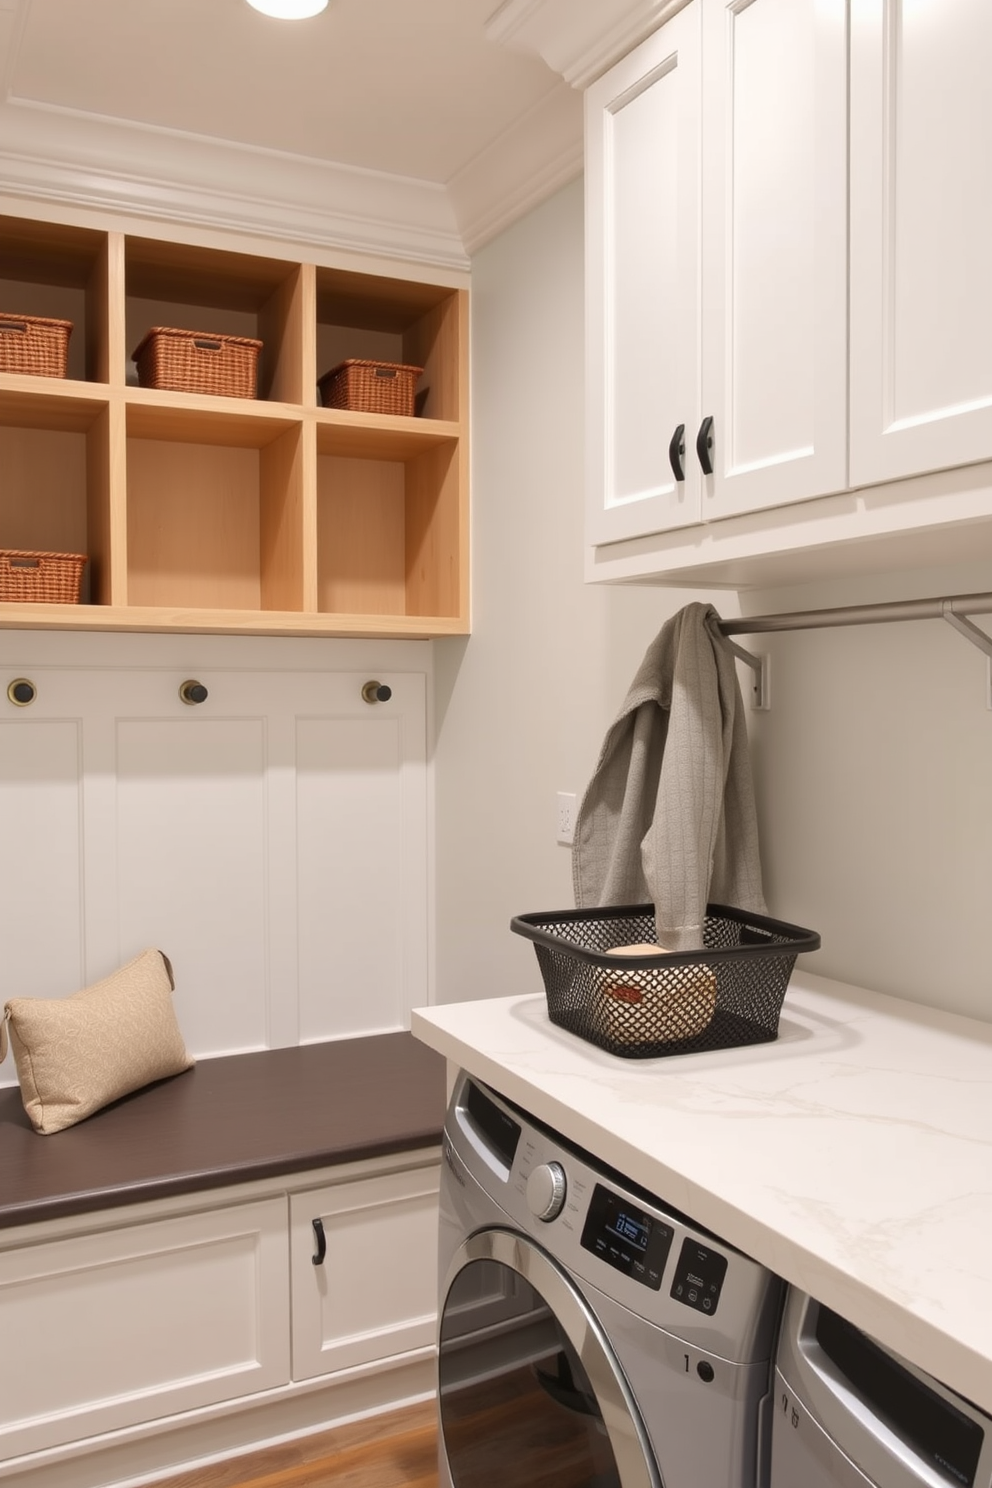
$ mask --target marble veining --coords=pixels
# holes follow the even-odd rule
[[[599,1050],[549,1023],[543,995],[492,999],[419,1010],[412,1015],[415,1035],[543,1120],[864,1328],[992,1413],[992,1059],[992,1026],[799,972],[789,986],[776,1043],[665,1059],[625,1060]]]

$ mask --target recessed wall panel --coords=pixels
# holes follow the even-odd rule
[[[176,975],[175,1008],[187,1043],[203,1053],[231,1051],[232,1047],[263,1047],[266,1041],[267,936],[265,727],[262,719],[120,720],[117,726],[117,833],[121,945],[127,947],[157,946],[171,957]]]

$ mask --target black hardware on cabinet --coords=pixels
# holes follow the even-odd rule
[[[315,1267],[323,1264],[326,1254],[326,1238],[321,1218],[317,1217],[312,1220],[312,1226],[317,1247],[316,1251],[312,1256],[312,1263]]]
[[[392,695],[391,687],[376,680],[370,680],[362,687],[362,696],[365,702],[371,704],[388,701]]]
[[[183,682],[179,689],[179,695],[182,701],[189,705],[195,705],[204,702],[208,696],[208,689],[201,683],[192,678]]]
[[[684,424],[679,424],[674,431],[669,447],[669,459],[676,482],[681,482],[685,480],[684,463],[685,447],[684,434],[685,428]]]
[[[696,442],[696,451],[703,473],[709,475],[713,473],[712,453],[713,447],[713,427],[714,421],[712,416],[708,416],[703,419],[698,432]]]
[[[37,689],[31,681],[25,678],[16,678],[8,684],[7,695],[11,703],[22,708],[33,702],[37,694]]]

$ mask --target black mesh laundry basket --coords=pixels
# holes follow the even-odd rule
[[[511,922],[511,930],[533,941],[544,982],[551,1021],[612,1054],[630,1058],[645,1058],[769,1042],[777,1037],[779,1017],[797,954],[816,950],[821,942],[816,932],[734,908],[710,903],[707,907],[701,950],[631,955],[617,954],[617,947],[653,943],[656,931],[652,904],[517,915]]]

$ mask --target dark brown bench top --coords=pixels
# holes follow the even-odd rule
[[[406,1032],[199,1060],[195,1068],[129,1096],[69,1129],[42,1137],[30,1127],[17,1086],[0,1090],[0,1228],[274,1177],[433,1146],[440,1142],[445,1108],[445,1060]]]

